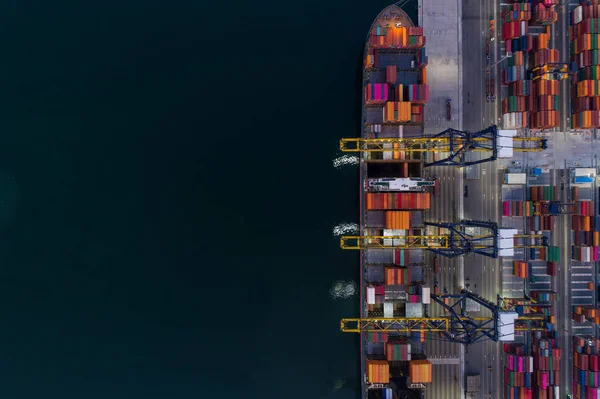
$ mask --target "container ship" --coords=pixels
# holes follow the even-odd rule
[[[424,135],[424,109],[429,96],[426,73],[427,59],[422,27],[417,27],[404,11],[395,4],[383,9],[374,21],[369,31],[364,53],[362,127],[362,138],[420,137]],[[381,239],[383,246],[400,245],[398,236],[419,234],[423,228],[423,214],[430,206],[430,195],[435,189],[435,182],[420,177],[424,161],[422,153],[405,152],[391,144],[384,144],[384,152],[361,152],[360,189],[361,234],[375,236],[395,236],[395,239]],[[419,250],[406,251],[389,248],[371,248],[361,250],[361,317],[422,317],[430,300],[430,288],[423,284],[423,253]],[[424,354],[425,333],[403,335],[381,332],[362,332],[361,337],[361,349],[362,397],[372,399],[380,398],[421,397],[422,390],[432,380],[432,366]]]

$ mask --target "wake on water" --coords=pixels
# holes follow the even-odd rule
[[[342,156],[337,158],[333,160],[333,165],[335,168],[339,168],[345,165],[357,165],[361,162],[360,161],[358,156],[350,155],[344,155]]]
[[[353,234],[358,234],[359,232],[359,225],[355,223],[343,223],[336,225],[333,229],[333,235],[335,236],[339,236]]]
[[[356,295],[357,291],[357,284],[353,281],[349,281],[339,280],[334,283],[330,290],[330,296],[334,299],[346,299],[350,298],[355,295]]]

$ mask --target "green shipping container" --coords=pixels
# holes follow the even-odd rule
[[[409,45],[416,45],[417,43],[417,36],[409,36]]]

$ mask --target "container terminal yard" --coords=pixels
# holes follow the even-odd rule
[[[600,223],[598,196],[598,128],[600,124],[600,81],[599,74],[600,6],[596,0],[537,0],[501,2],[489,0],[420,0],[418,20],[412,21],[402,9],[403,1],[388,7],[376,16],[367,34],[364,56],[362,125],[360,137],[342,138],[340,150],[360,155],[360,234],[341,237],[341,249],[360,251],[361,296],[358,317],[341,320],[341,331],[360,334],[362,398],[600,398],[600,364],[598,255]]]

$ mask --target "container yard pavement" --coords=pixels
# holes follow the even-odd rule
[[[485,82],[486,74],[485,44],[489,31],[489,19],[494,18],[499,21],[499,5],[497,1],[464,0],[463,9],[463,80],[464,130],[476,131],[493,124],[497,124],[500,111],[499,88],[500,90],[499,67],[492,68],[490,72],[495,81],[497,102],[486,102]],[[464,200],[465,218],[472,219],[500,221],[501,179],[497,162],[481,164],[475,168],[479,170],[480,180],[465,180],[464,184],[469,186],[469,196]],[[503,397],[502,368],[502,354],[498,343],[487,341],[470,347],[465,362],[465,372],[481,372],[481,397],[490,392],[494,398]],[[464,275],[470,279],[469,289],[481,295],[491,301],[496,303],[496,296],[501,290],[501,269],[499,260],[487,258],[479,255],[470,255],[465,258]],[[490,66],[499,60],[496,46],[490,46]],[[492,372],[488,372],[488,366],[492,366]],[[481,316],[490,314],[482,312]]]
[[[435,134],[451,127],[457,129],[462,129],[462,94],[459,89],[463,80],[461,58],[461,27],[462,4],[460,0],[419,0],[419,24],[424,28],[424,34],[427,38],[427,53],[429,58],[428,71],[428,83],[430,87],[430,97],[428,102],[425,129],[425,134]],[[457,364],[464,349],[459,344],[449,344],[433,336],[427,343],[427,354],[433,364],[433,379],[427,390],[427,398],[454,399],[462,397],[462,365]],[[425,217],[430,221],[449,221],[454,219],[461,210],[462,187],[462,175],[457,168],[437,167],[426,171],[431,176],[436,175],[441,180],[438,195],[432,199],[432,207]],[[440,258],[438,278],[440,290],[445,286],[451,291],[462,282],[460,268],[462,260]],[[432,256],[428,254],[428,280],[433,286]],[[446,120],[446,100],[451,98],[452,106],[451,121]],[[456,201],[447,201],[454,197]]]

